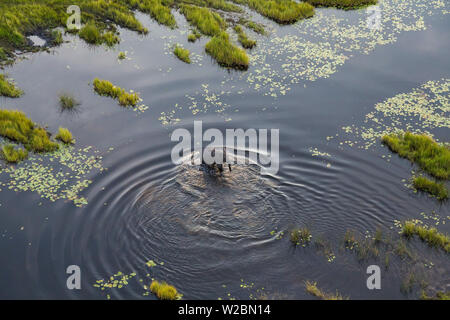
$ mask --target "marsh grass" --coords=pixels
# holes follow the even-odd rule
[[[0,74],[0,96],[4,96],[12,98],[16,98],[20,97],[23,93],[23,91],[16,87],[16,86],[12,81],[8,80],[4,74]]]
[[[180,8],[180,12],[186,17],[187,21],[197,28],[200,32],[206,35],[211,36],[219,35],[223,30],[226,26],[225,21],[221,18],[219,14],[213,12],[207,8],[203,8],[190,5],[182,5]]]
[[[155,280],[151,282],[150,289],[160,300],[175,300],[179,299],[180,295],[177,291],[175,287],[170,285],[165,282],[159,282]]]
[[[386,135],[382,137],[382,142],[388,146],[391,151],[398,153],[401,157],[406,158],[412,162],[416,163],[425,171],[431,175],[439,179],[450,179],[450,151],[449,147],[440,145],[426,135],[419,135],[406,132],[406,133]]]
[[[27,150],[37,152],[49,152],[58,149],[58,144],[50,139],[45,129],[37,126],[21,112],[16,110],[8,110],[0,109],[0,135],[13,141],[23,144]]]
[[[238,23],[252,30],[257,33],[263,35],[267,35],[264,25],[244,18],[240,18]]]
[[[182,46],[176,45],[173,52],[174,52],[175,56],[179,58],[182,61],[188,64],[192,63],[191,62],[190,58],[190,54],[189,50],[181,47]]]
[[[205,49],[207,53],[211,56],[222,66],[229,68],[241,69],[245,70],[248,69],[249,59],[246,53],[243,49],[239,48],[231,43],[228,34],[225,32],[223,32],[216,36],[215,36],[206,44]]]
[[[306,2],[314,6],[315,7],[333,7],[341,9],[346,9],[346,10],[362,8],[366,7],[370,5],[375,5],[379,1],[375,0],[303,0]]]
[[[125,0],[129,3],[134,7],[143,12],[148,14],[155,20],[160,24],[164,25],[171,28],[175,28],[177,26],[176,21],[174,17],[171,12],[170,8],[164,4],[162,0]]]
[[[420,297],[421,300],[450,300],[450,292],[446,292],[440,291],[436,292],[434,296],[429,296],[425,291],[423,289]]]
[[[97,27],[95,23],[91,21],[81,28],[79,32],[79,36],[88,43],[93,45],[97,45],[104,44],[111,47],[115,45],[120,42],[120,38],[112,31],[103,32]]]
[[[59,95],[59,104],[62,111],[72,111],[81,103],[72,95],[67,93],[63,93]]]
[[[201,34],[196,30],[194,29],[188,36],[188,41],[190,42],[194,42],[200,38],[201,38]]]
[[[444,200],[448,199],[448,191],[444,183],[442,182],[436,182],[422,176],[418,176],[420,177],[414,177],[413,180],[413,185],[417,190],[426,192],[434,196],[439,200]]]
[[[56,46],[58,46],[62,44],[63,43],[63,39],[62,32],[59,30],[53,30],[51,34],[52,36],[52,44]]]
[[[413,260],[415,259],[413,254],[409,248],[408,250],[408,248],[405,241],[401,240],[398,240],[394,249],[394,253],[398,255],[402,260],[409,259],[409,260]]]
[[[335,294],[325,292],[317,287],[317,282],[313,282],[307,281],[305,283],[305,288],[308,293],[323,300],[347,300],[350,298],[346,297],[343,297],[337,290]]]
[[[224,0],[181,0],[177,1],[182,3],[195,5],[201,7],[206,7],[228,12],[242,13],[243,11],[240,7],[233,4]]]
[[[118,57],[119,60],[123,60],[127,58],[125,57],[127,57],[125,52],[119,52]]]
[[[358,245],[358,241],[356,237],[355,232],[352,230],[347,230],[345,234],[344,235],[344,246],[349,249],[351,250],[357,246]]]
[[[9,163],[17,163],[27,158],[28,154],[27,150],[25,149],[17,148],[12,144],[5,144],[7,145],[3,145],[1,151],[2,151],[2,155],[3,159]]]
[[[257,0],[232,0],[232,1],[240,4],[244,4],[262,15],[275,21],[280,24],[289,24],[294,23],[301,19],[312,17],[314,14],[314,7],[308,3],[300,2],[300,3],[290,0],[263,0],[265,1]]]
[[[403,225],[402,229],[402,233],[406,238],[410,238],[416,234],[422,241],[426,242],[429,246],[443,249],[445,252],[450,253],[450,237],[447,235],[438,231],[436,228],[429,228],[414,222],[415,221],[406,221]]]
[[[244,31],[242,27],[238,25],[237,24],[234,28],[234,29],[238,36],[238,40],[244,48],[248,49],[252,49],[256,44],[256,41],[248,38]]]
[[[312,236],[310,230],[306,227],[303,228],[295,229],[290,232],[290,240],[292,244],[306,246],[311,240]]]
[[[138,94],[131,92],[127,92],[123,89],[114,85],[110,82],[106,80],[102,80],[97,78],[95,78],[93,82],[93,86],[96,93],[103,96],[108,96],[117,100],[121,106],[136,106],[140,99]]]
[[[57,135],[56,134],[55,138],[61,141],[66,144],[73,144],[74,142],[73,136],[69,130],[65,128],[59,127],[59,129]]]

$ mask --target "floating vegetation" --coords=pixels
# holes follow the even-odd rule
[[[124,52],[119,52],[118,57],[116,57],[120,60],[123,60],[127,58],[126,53]]]
[[[315,7],[334,7],[342,9],[355,9],[377,4],[378,0],[305,0],[305,2],[309,3]]]
[[[244,18],[240,18],[239,20],[239,24],[241,24],[252,30],[257,33],[263,35],[267,35],[264,25]]]
[[[125,274],[120,271],[106,279],[95,280],[97,281],[93,284],[94,287],[99,288],[102,290],[114,288],[120,289],[128,285],[129,284],[129,280],[135,277],[136,273]]]
[[[64,110],[72,111],[76,106],[80,105],[80,102],[76,100],[74,96],[70,94],[66,93],[64,93],[59,95],[59,103],[61,110],[66,111]]]
[[[58,144],[50,140],[46,130],[36,125],[20,111],[14,110],[13,111],[0,109],[0,135],[13,141],[23,144],[27,150],[37,152],[49,152],[58,149]]]
[[[81,207],[87,204],[87,199],[79,194],[92,183],[87,177],[93,174],[94,170],[101,172],[105,170],[102,166],[102,157],[92,147],[88,147],[81,149],[75,149],[73,146],[61,144],[57,151],[43,154],[37,154],[31,155],[27,161],[14,166],[10,166],[0,169],[1,182],[1,186],[5,188],[16,192],[25,191],[30,191],[35,192],[43,198],[53,202],[62,199],[68,200],[74,203],[75,206]]]
[[[450,128],[450,119],[448,116],[448,112],[450,85],[450,79],[443,79],[439,81],[430,81],[415,89],[407,93],[402,93],[395,96],[375,105],[375,110],[367,114],[364,119],[365,125],[360,127],[354,125],[341,128],[348,134],[352,134],[360,138],[360,141],[347,141],[341,142],[352,146],[357,145],[361,148],[368,149],[377,143],[383,136],[394,134],[401,130],[410,132],[414,134],[424,134],[432,136],[430,131],[437,128]]]
[[[0,74],[0,96],[4,96],[12,98],[16,98],[20,97],[23,93],[20,89],[16,87],[16,86],[11,80],[7,79],[5,75],[4,74]]]
[[[159,282],[155,280],[151,282],[150,289],[160,300],[177,300],[181,299],[181,295],[178,293],[176,288],[175,287],[170,285],[165,282]]]
[[[307,281],[305,283],[305,288],[308,293],[323,300],[346,300],[350,299],[348,297],[344,297],[336,290],[336,294],[325,292],[317,287],[317,282],[313,282]]]
[[[436,182],[422,176],[418,177],[414,177],[413,180],[413,185],[417,190],[426,192],[434,196],[439,200],[444,200],[448,199],[448,191],[444,183],[442,182]]]
[[[138,1],[132,0],[124,0],[134,6],[142,12],[147,13],[159,23],[163,25],[167,26],[171,28],[176,28],[176,22],[174,16],[173,16],[169,7],[164,4],[173,2],[172,1],[150,0],[142,0]]]
[[[205,48],[207,53],[213,57],[219,64],[219,65],[230,68],[243,69],[247,69],[249,64],[249,59],[245,51],[232,44],[229,39],[229,35],[225,32],[223,32],[215,36],[207,43]]]
[[[136,106],[140,99],[138,94],[131,91],[127,92],[123,89],[114,85],[110,82],[106,80],[102,80],[97,78],[95,78],[93,82],[94,90],[100,95],[104,96],[108,96],[118,100],[121,106]]]
[[[190,64],[191,62],[190,58],[190,54],[189,50],[181,47],[182,46],[176,45],[173,52],[180,60],[186,63]]]
[[[300,245],[304,247],[311,241],[312,236],[310,231],[308,228],[304,227],[305,228],[295,229],[290,232],[290,241],[295,245]]]
[[[88,43],[95,45],[105,44],[111,47],[115,45],[120,42],[120,38],[113,32],[109,31],[102,33],[102,31],[98,28],[94,22],[89,22],[78,32],[79,36]]]
[[[448,235],[438,232],[436,228],[430,228],[426,226],[419,224],[419,222],[411,220],[412,221],[406,221],[403,225],[402,229],[402,233],[405,237],[409,238],[417,234],[421,240],[429,244],[429,246],[441,248],[448,253],[450,252],[450,238]]]
[[[420,299],[423,300],[450,300],[450,292],[445,292],[439,291],[434,294],[434,296],[429,296],[423,289]]]
[[[244,31],[242,27],[238,25],[237,24],[234,28],[235,31],[238,35],[238,40],[244,48],[248,49],[252,49],[256,44],[256,41],[248,38]]]
[[[75,142],[71,133],[68,129],[60,127],[59,128],[57,135],[56,134],[55,139],[57,139],[61,141],[66,144],[72,144]]]
[[[4,160],[8,162],[9,163],[17,163],[27,158],[28,154],[27,150],[25,149],[17,148],[12,144],[4,144],[1,149]]]
[[[412,162],[417,164],[428,173],[439,179],[450,179],[450,149],[446,146],[441,146],[432,139],[426,135],[419,135],[406,132],[407,133],[384,135],[381,141],[388,146],[391,151],[398,153],[401,157],[406,158]]]
[[[190,42],[194,42],[200,38],[201,36],[201,35],[197,30],[193,30],[188,36],[188,41]]]

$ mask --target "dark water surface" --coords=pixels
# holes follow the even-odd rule
[[[78,147],[93,146],[100,151],[106,171],[87,174],[92,184],[80,192],[89,202],[81,208],[66,200],[48,201],[33,191],[15,192],[4,185],[0,194],[0,298],[95,298],[142,298],[151,277],[172,284],[188,299],[203,299],[264,297],[294,299],[312,298],[304,291],[304,280],[314,280],[327,291],[336,291],[354,298],[416,298],[416,294],[405,295],[399,289],[409,266],[393,255],[388,270],[383,269],[382,290],[372,292],[366,288],[366,267],[370,264],[383,265],[383,260],[358,262],[354,254],[341,248],[346,229],[372,234],[378,226],[387,234],[398,235],[393,221],[420,218],[420,213],[433,211],[445,221],[450,214],[449,204],[412,192],[401,179],[410,179],[412,167],[408,161],[393,156],[389,162],[381,156],[390,154],[378,143],[367,150],[340,144],[341,139],[325,139],[342,133],[342,126],[360,125],[376,103],[417,88],[426,82],[449,77],[450,20],[438,10],[435,15],[425,17],[426,30],[400,32],[393,43],[377,46],[366,55],[359,49],[347,54],[348,59],[327,77],[319,76],[315,81],[282,79],[290,88],[285,95],[269,96],[267,86],[259,91],[250,88],[245,75],[263,67],[255,62],[245,74],[218,68],[202,50],[207,38],[188,45],[185,34],[159,26],[143,15],[137,15],[149,28],[150,34],[144,38],[125,30],[121,31],[122,42],[118,49],[91,48],[75,39],[50,53],[33,54],[6,70],[26,93],[18,100],[0,98],[2,108],[22,110],[37,123],[46,124],[53,133],[60,126],[69,128],[76,138]],[[170,134],[177,127],[192,129],[194,120],[202,120],[204,128],[280,128],[280,169],[277,175],[261,175],[258,166],[237,166],[221,179],[214,179],[195,167],[172,165]],[[442,290],[450,285],[449,256],[413,240],[409,246],[418,254],[430,287]],[[139,92],[148,109],[142,113],[121,108],[114,100],[96,95],[89,83],[96,77],[106,79],[121,87]],[[294,226],[309,226],[314,238],[320,235],[331,243],[334,259],[319,253],[313,246],[293,248],[287,231]],[[125,287],[102,290],[94,285],[98,279],[106,279],[120,271],[125,274],[137,273]],[[82,103],[77,113],[59,113],[57,95],[63,91],[73,93]],[[66,267],[73,263],[82,269],[82,291],[66,289]],[[185,65],[172,56],[170,45],[179,42],[197,54],[192,65]],[[258,47],[276,36],[296,35],[304,22],[294,26],[277,27],[268,38],[258,37]],[[276,69],[278,64],[293,61],[290,51],[266,55],[266,63]],[[357,21],[366,13],[324,9],[317,12]],[[450,131],[445,126],[432,132],[442,141],[449,141]],[[118,51],[126,51],[131,59],[117,63]],[[437,229],[449,233],[449,224],[441,223]],[[187,96],[193,97],[200,107],[198,113]],[[312,156],[311,148],[330,155]],[[425,261],[434,263],[432,269],[423,267]],[[158,265],[150,267],[145,264],[151,259]],[[172,120],[167,124],[167,115],[173,110]],[[222,104],[210,97],[214,92]]]

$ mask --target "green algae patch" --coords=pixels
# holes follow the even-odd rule
[[[22,112],[15,110],[8,110],[0,109],[0,135],[13,141],[23,144],[27,150],[37,152],[50,152],[58,149],[58,144],[50,139],[45,129],[36,125]]]
[[[343,297],[337,290],[336,293],[328,293],[317,287],[317,282],[306,281],[305,284],[305,288],[308,293],[320,299],[325,300],[348,300],[348,298],[347,297]]]
[[[180,8],[180,12],[186,17],[187,21],[197,28],[200,32],[206,35],[211,36],[219,35],[226,26],[225,21],[221,18],[219,14],[213,12],[207,8],[198,7],[190,5],[182,5]]]
[[[160,300],[177,300],[181,298],[180,294],[177,291],[177,290],[174,286],[170,285],[165,282],[160,282],[155,280],[151,282],[150,288],[151,292],[155,294]]]
[[[16,87],[16,86],[11,80],[7,79],[5,75],[4,74],[0,74],[0,96],[4,96],[12,98],[16,98],[20,97],[23,93],[20,89]]]
[[[440,232],[435,228],[430,228],[426,226],[419,224],[419,222],[411,220],[412,221],[407,221],[403,224],[402,229],[402,233],[405,237],[410,238],[416,234],[422,241],[426,242],[429,246],[443,249],[445,252],[450,253],[450,237],[446,234]]]
[[[25,149],[17,148],[12,144],[5,144],[7,145],[3,145],[1,149],[4,160],[9,163],[17,163],[27,158],[28,154],[27,150]]]
[[[374,5],[377,4],[378,0],[303,0],[306,2],[314,6],[315,7],[333,7],[341,9],[347,9],[345,10],[356,9],[366,7],[370,5]]]
[[[417,164],[425,171],[435,177],[441,179],[450,179],[450,149],[446,146],[442,146],[437,143],[431,138],[426,135],[420,135],[407,132],[406,133],[385,135],[382,139],[382,142],[388,146],[391,151],[398,153],[401,157],[406,158],[412,162]]]
[[[300,3],[290,0],[231,0],[237,3],[246,5],[260,14],[281,24],[289,24],[294,23],[302,19],[312,17],[314,14],[314,7],[308,3],[300,2]]]
[[[205,49],[208,54],[212,57],[222,66],[229,68],[241,69],[246,70],[249,64],[249,59],[246,53],[243,49],[239,48],[231,43],[228,34],[225,32],[223,32],[216,36],[215,36],[206,44]]]
[[[182,46],[176,45],[173,52],[178,59],[188,64],[190,64],[191,63],[190,54],[189,50],[181,47]]]
[[[133,92],[127,92],[123,89],[114,85],[110,82],[106,80],[102,80],[97,78],[95,78],[93,82],[94,89],[97,94],[104,96],[108,96],[114,99],[118,100],[119,104],[124,107],[131,106],[135,107],[140,100],[139,95]]]
[[[436,182],[429,179],[425,177],[419,176],[421,177],[417,177],[413,178],[413,185],[417,190],[421,191],[426,192],[434,196],[439,200],[444,200],[448,199],[448,191],[444,183],[442,182]]]
[[[238,40],[244,48],[248,49],[252,49],[256,44],[256,41],[249,38],[248,37],[245,33],[242,27],[238,25],[237,24],[234,28],[234,29],[238,36]]]

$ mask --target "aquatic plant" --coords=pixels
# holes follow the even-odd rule
[[[232,1],[240,4],[244,4],[262,15],[275,21],[281,24],[289,24],[294,23],[298,20],[314,16],[314,7],[307,3],[301,2],[299,3],[292,0],[263,0],[265,1],[257,0],[232,0]]]
[[[450,237],[447,235],[440,232],[435,228],[430,228],[419,224],[414,221],[405,221],[402,227],[402,233],[405,237],[410,238],[416,234],[422,241],[426,242],[429,246],[441,248],[448,253],[450,252]]]
[[[51,34],[52,36],[52,41],[53,45],[57,46],[62,44],[63,42],[63,37],[61,31],[57,30],[53,30]]]
[[[378,0],[303,0],[306,2],[314,6],[315,7],[334,7],[347,10],[351,9],[355,9],[365,7],[371,5],[377,4]]]
[[[248,38],[244,31],[242,27],[238,25],[237,24],[234,28],[235,31],[238,35],[238,40],[244,48],[249,49],[253,48],[256,44],[256,41]]]
[[[201,36],[201,35],[198,31],[194,29],[188,36],[188,41],[190,42],[194,42],[200,38]]]
[[[262,35],[266,35],[267,34],[266,32],[263,24],[257,23],[251,20],[249,20],[245,18],[240,18],[238,22],[239,24],[243,25],[257,33]]]
[[[358,245],[358,241],[353,230],[347,230],[344,236],[344,244],[346,248],[351,249],[355,248]]]
[[[310,294],[323,300],[348,300],[348,297],[343,297],[337,290],[335,294],[325,292],[317,287],[317,282],[314,282],[306,281],[305,284],[306,291]]]
[[[295,229],[290,232],[290,241],[295,245],[300,245],[304,246],[310,242],[312,236],[310,230],[306,227],[303,228]]]
[[[435,177],[441,179],[450,179],[450,148],[446,146],[441,146],[432,139],[426,135],[414,134],[409,132],[403,133],[386,135],[382,137],[382,142],[388,146],[390,150],[399,154],[399,156],[406,158],[412,162],[416,163],[425,171]]]
[[[1,151],[2,151],[2,155],[5,160],[10,163],[17,163],[27,158],[28,154],[27,150],[25,149],[20,149],[22,148],[17,149],[13,144],[5,144],[7,145],[3,145]]]
[[[119,52],[118,57],[119,60],[123,60],[126,59],[126,53],[124,52]]]
[[[55,139],[57,139],[61,141],[66,144],[71,144],[75,142],[71,133],[68,129],[60,127],[59,128],[57,135],[56,134]]]
[[[179,299],[180,296],[175,287],[170,285],[165,282],[159,282],[155,280],[150,284],[150,289],[159,299],[164,300],[174,300]]]
[[[170,1],[152,0],[138,0],[140,1],[132,0],[124,0],[134,8],[138,9],[140,11],[148,14],[160,24],[167,26],[171,28],[176,28],[176,22],[174,17],[171,12],[170,8],[162,2],[168,2]]]
[[[226,26],[225,21],[221,18],[219,14],[213,12],[207,8],[203,8],[190,5],[183,5],[180,7],[180,11],[192,25],[193,25],[202,33],[209,36],[214,36],[220,34]]]
[[[226,32],[222,32],[215,36],[206,44],[205,48],[206,52],[210,55],[222,66],[230,68],[242,69],[247,70],[249,63],[249,59],[245,51],[241,49],[234,45],[230,42],[228,34]]]
[[[0,109],[0,135],[13,141],[22,143],[27,150],[38,152],[49,152],[58,149],[58,144],[50,140],[46,130],[35,125],[30,119],[26,117],[24,113],[16,110],[8,110]]]
[[[182,61],[189,64],[191,63],[190,56],[189,58],[190,53],[188,49],[182,48],[181,46],[177,45],[176,45],[173,52],[174,52],[175,55]]]
[[[23,93],[23,91],[16,87],[14,83],[7,79],[5,75],[4,74],[0,74],[0,96],[4,96],[12,98],[16,98],[21,96]]]
[[[62,110],[72,110],[77,106],[80,104],[75,98],[73,95],[67,93],[63,93],[59,95],[59,104]]]
[[[125,106],[136,106],[140,99],[137,93],[127,92],[123,89],[114,85],[110,82],[106,80],[102,80],[97,78],[95,78],[93,82],[94,91],[103,96],[108,96],[118,100],[120,105]]]
[[[420,177],[414,177],[413,180],[413,186],[418,190],[426,192],[434,196],[439,200],[443,200],[448,199],[448,191],[444,183],[442,182],[436,182],[422,176],[418,176]]]
[[[450,300],[450,292],[447,291],[447,292],[440,291],[436,292],[434,296],[429,296],[423,289],[420,298],[422,300]]]
[[[111,31],[106,32],[102,33],[100,29],[99,29],[94,22],[90,21],[78,32],[79,36],[88,43],[94,45],[105,44],[108,46],[113,46],[121,41],[116,34]]]

